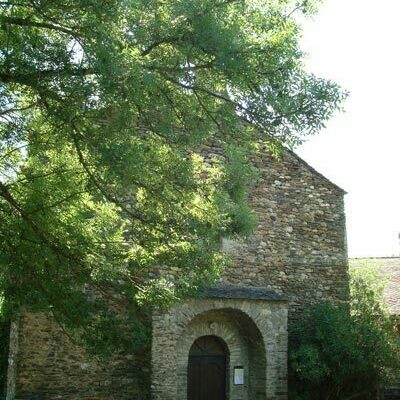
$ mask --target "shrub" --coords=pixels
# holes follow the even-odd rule
[[[400,363],[400,341],[394,322],[388,313],[382,299],[383,284],[371,270],[357,268],[351,272],[350,299],[349,304],[340,304],[322,303],[310,306],[303,312],[299,320],[292,322],[290,340],[290,395],[292,400],[326,400],[375,399],[380,386],[392,380],[396,372],[394,367]]]

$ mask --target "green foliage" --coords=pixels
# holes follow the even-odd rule
[[[244,235],[251,233],[254,227],[256,221],[254,215],[247,204],[247,200],[249,187],[253,186],[257,178],[257,171],[247,159],[245,149],[240,147],[231,145],[225,149],[224,153],[226,158],[224,171],[225,173],[222,190],[218,191],[225,208],[228,213],[230,223],[224,236],[229,236],[230,233],[240,233]]]
[[[255,222],[246,203],[247,185],[251,175],[248,161],[244,160],[248,149],[259,142],[271,149],[298,144],[306,135],[317,133],[345,96],[335,84],[315,77],[304,70],[298,42],[300,36],[294,13],[312,13],[317,2],[286,0],[136,0],[8,0],[0,2],[0,259],[0,292],[7,297],[11,314],[24,306],[48,312],[70,332],[76,331],[94,351],[123,347],[127,343],[143,344],[146,331],[142,309],[154,304],[167,305],[203,285],[214,281],[227,262],[218,245],[222,236],[249,233]],[[228,150],[224,161],[209,162],[202,156],[205,144],[212,142]],[[150,274],[153,266],[174,266],[177,272],[175,280]],[[130,324],[134,339],[120,337],[119,324]],[[125,319],[120,321],[115,310],[127,309]],[[108,295],[112,291],[122,293],[120,297]]]
[[[291,399],[336,399],[340,400],[353,399],[374,399],[380,386],[392,380],[400,361],[400,339],[393,320],[388,314],[385,306],[382,301],[382,293],[383,287],[380,279],[372,269],[359,268],[352,270],[351,283],[350,307],[346,304],[336,305],[328,303],[317,304],[306,309],[300,319],[293,324],[290,345],[290,381]]]

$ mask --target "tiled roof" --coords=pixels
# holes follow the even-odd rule
[[[388,306],[389,312],[393,315],[400,315],[400,257],[384,257],[380,258],[350,259],[351,265],[359,265],[363,263],[371,264],[371,267],[376,268],[381,274],[382,272],[383,279],[387,280],[384,292],[384,298]]]

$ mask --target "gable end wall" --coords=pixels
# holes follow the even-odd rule
[[[234,241],[229,240],[225,241],[225,246],[234,257],[234,266],[228,269],[223,276],[224,281],[234,284],[269,287],[289,298],[290,311],[289,318],[294,317],[306,304],[322,301],[342,302],[347,300],[349,290],[347,249],[343,191],[323,177],[290,152],[285,152],[279,162],[265,154],[254,161],[260,169],[260,180],[257,185],[251,192],[250,203],[257,216],[257,227],[253,235],[247,239]]]
[[[261,177],[256,187],[251,190],[250,203],[258,219],[258,227],[250,238],[238,240],[224,240],[224,246],[234,257],[234,266],[225,271],[221,281],[234,284],[267,287],[285,295],[289,300],[289,318],[293,318],[308,303],[330,300],[335,302],[346,301],[348,294],[348,278],[343,191],[319,175],[287,151],[279,162],[264,154],[254,160],[261,170]],[[83,350],[73,346],[52,321],[39,314],[24,313],[21,317],[18,329],[18,354],[13,355],[17,362],[14,376],[16,399],[49,399],[89,400],[130,399],[147,400],[148,391],[141,388],[143,376],[151,372],[135,367],[132,356],[126,355],[104,363],[91,359]]]

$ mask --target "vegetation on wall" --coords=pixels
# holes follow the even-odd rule
[[[295,400],[325,400],[376,399],[379,391],[383,385],[395,379],[400,365],[400,339],[395,322],[388,313],[382,298],[384,282],[370,267],[351,269],[350,305],[345,304],[337,305],[326,303],[318,304],[308,307],[298,321],[293,322],[290,343],[290,384],[291,398]]]
[[[6,0],[0,2],[0,194],[0,293],[7,298],[11,315],[24,306],[48,312],[70,332],[81,328],[79,337],[96,351],[129,343],[141,348],[147,336],[141,326],[141,308],[150,304],[167,304],[178,299],[201,284],[214,281],[227,261],[218,246],[221,237],[250,232],[251,214],[246,204],[247,169],[238,167],[239,154],[243,164],[248,148],[266,147],[273,150],[300,143],[305,136],[318,132],[344,98],[344,93],[332,82],[318,78],[304,70],[298,42],[301,33],[296,16],[313,14],[317,1],[301,0]],[[122,338],[116,315],[123,296],[123,306],[128,308],[134,338]],[[215,141],[231,155],[223,159],[206,160],[201,154],[202,145]],[[173,265],[179,272],[175,281],[148,277],[153,265]],[[122,296],[110,296],[109,287]]]

